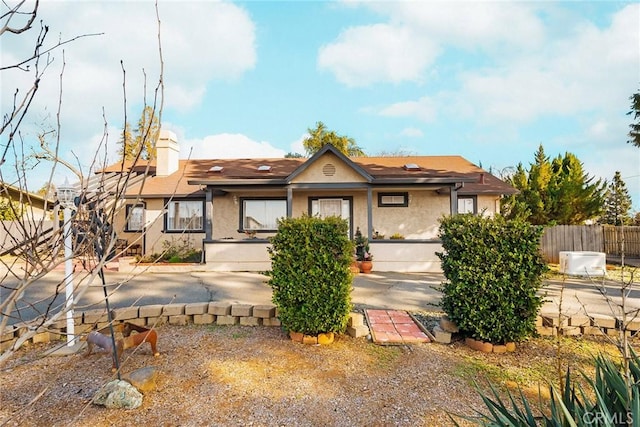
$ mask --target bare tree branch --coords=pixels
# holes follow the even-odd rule
[[[32,24],[36,18],[39,5],[39,0],[36,0],[32,11],[27,13],[19,11],[22,7],[26,0],[22,0],[22,1],[1,16],[0,15],[0,20],[6,19],[5,25],[0,28],[0,37],[4,32],[9,32],[15,34],[19,34],[30,29]],[[24,15],[26,14],[31,15],[28,21],[20,27],[10,27],[9,25],[11,20],[17,15]]]

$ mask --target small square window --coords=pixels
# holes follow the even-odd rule
[[[408,192],[402,192],[400,193],[378,193],[378,207],[408,207]]]
[[[468,197],[458,197],[458,214],[473,214],[477,213],[477,196],[470,196]]]

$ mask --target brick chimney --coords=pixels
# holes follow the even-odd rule
[[[174,132],[166,130],[160,130],[159,137],[156,146],[156,176],[169,176],[178,170],[179,166],[179,146],[177,142],[177,138]]]

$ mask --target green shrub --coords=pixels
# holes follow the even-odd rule
[[[316,217],[305,216],[298,218],[286,218],[279,221],[277,234],[271,238],[271,246],[269,252],[271,259],[271,270],[265,273],[270,277],[268,284],[273,288],[272,300],[277,307],[282,325],[286,330],[312,335],[327,332],[344,333],[351,308],[352,274],[349,269],[354,248],[348,237],[348,226],[346,221],[336,217],[321,219]]]
[[[440,234],[444,251],[438,254],[446,280],[439,289],[443,294],[441,305],[451,320],[456,322],[462,333],[475,339],[499,344],[511,341],[519,341],[535,333],[535,320],[543,299],[537,295],[542,283],[542,276],[547,268],[539,252],[539,242],[543,228],[521,221],[508,221],[500,217],[492,218],[470,215],[457,215],[441,219]]]
[[[163,251],[160,253],[154,253],[150,255],[142,256],[138,257],[137,261],[147,263],[165,262],[174,263],[193,263],[200,262],[202,257],[202,251],[194,248],[190,238],[179,238],[175,239],[172,237],[170,241],[165,239],[162,243]]]

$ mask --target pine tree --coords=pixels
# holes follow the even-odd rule
[[[156,150],[155,145],[160,132],[159,120],[155,113],[155,110],[150,106],[146,106],[143,111],[139,121],[135,141],[137,147],[141,147],[142,151],[141,157],[146,160],[151,160],[156,158]]]
[[[531,212],[525,199],[523,192],[528,190],[528,179],[527,174],[521,162],[520,164],[519,162],[513,175],[504,177],[505,181],[512,185],[516,189],[520,190],[520,193],[510,195],[501,200],[501,214],[508,218],[515,220],[525,220],[530,217]]]
[[[616,171],[612,181],[608,186],[605,198],[605,209],[604,214],[601,220],[601,223],[615,225],[629,225],[632,223],[632,219],[629,213],[632,203],[632,201],[627,190],[626,185],[621,176],[620,172]]]
[[[520,163],[515,172],[507,181],[517,189],[519,193],[505,198],[502,208],[502,214],[510,219],[524,219],[535,225],[562,224],[582,224],[587,220],[599,217],[602,212],[606,184],[586,174],[582,164],[574,154],[566,153],[564,157],[558,156],[551,162],[544,152],[544,148],[540,145],[528,173]]]
[[[131,133],[131,125],[127,122],[124,129],[119,143],[121,146],[119,152],[122,159],[127,160],[133,160],[139,157],[144,160],[151,160],[156,158],[156,150],[155,145],[159,134],[160,128],[159,119],[155,114],[155,110],[150,106],[146,106],[143,110],[137,126],[135,136]]]
[[[631,110],[626,114],[633,116],[634,122],[630,124],[630,130],[629,134],[628,134],[630,138],[627,142],[640,148],[640,91],[631,96],[630,99],[632,101],[631,106]]]
[[[552,179],[552,174],[551,165],[548,158],[541,143],[535,155],[534,162],[531,166],[528,176],[528,187],[525,191],[525,200],[531,212],[529,220],[532,224],[547,224],[550,220],[549,212],[551,205],[549,189],[549,185]]]
[[[119,154],[123,160],[131,160],[135,159],[137,154],[131,132],[131,125],[127,122],[123,131],[120,138],[119,143],[121,146],[119,150]]]
[[[565,157],[557,156],[552,163],[553,183],[549,189],[551,196],[552,204],[550,208],[550,216],[556,223],[573,225],[582,224],[587,220],[597,218],[602,212],[602,208],[606,183],[588,176],[583,170],[583,164],[571,153],[565,153]]]

